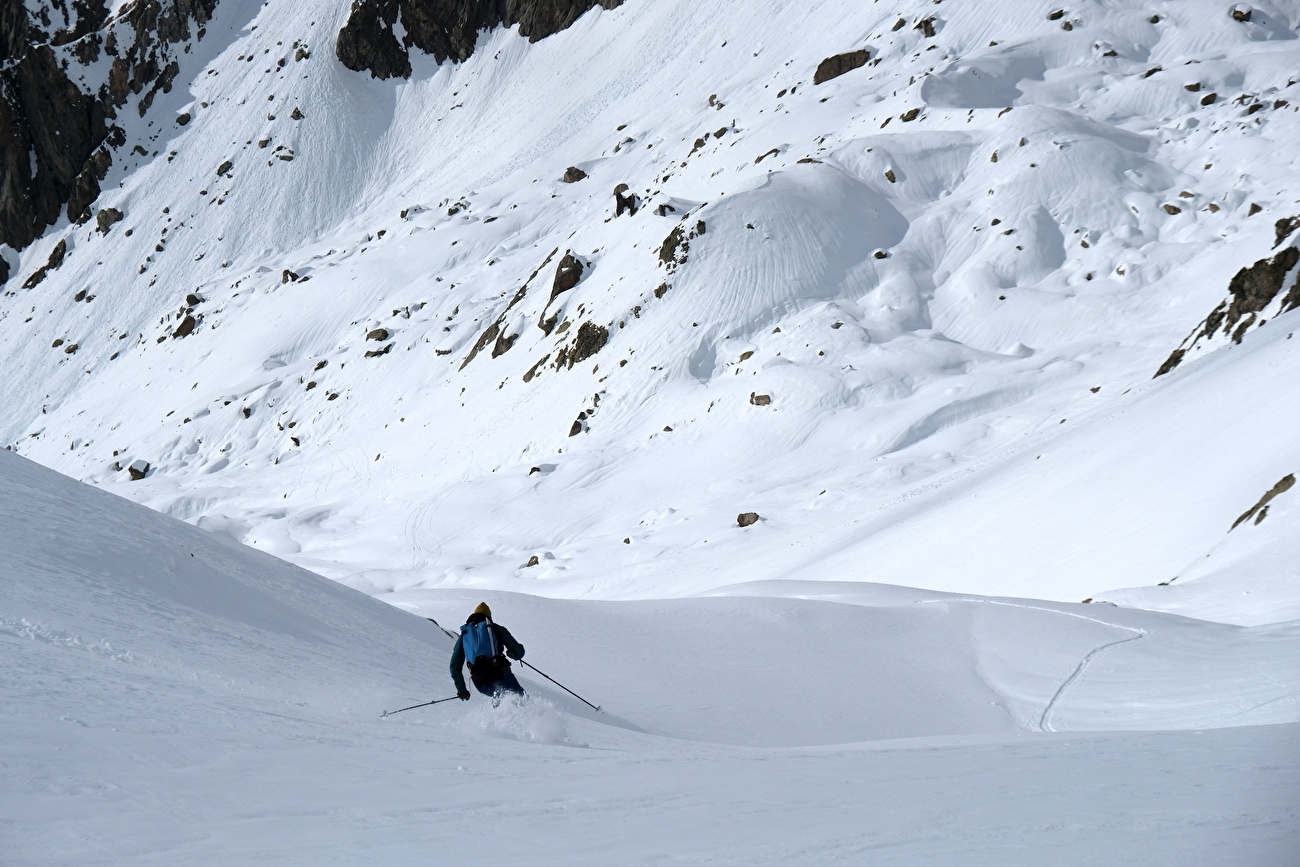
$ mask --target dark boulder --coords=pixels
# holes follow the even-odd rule
[[[574,288],[580,281],[584,272],[584,266],[581,260],[575,257],[569,250],[561,260],[557,268],[550,297],[551,302],[561,294]]]
[[[171,335],[173,339],[183,338],[193,333],[197,325],[197,320],[193,315],[187,314],[183,319],[180,324]]]
[[[868,49],[862,49],[832,56],[825,59],[818,65],[814,75],[814,85],[819,85],[863,66],[868,62],[870,56]]]
[[[609,335],[608,328],[589,322],[584,322],[580,327],[575,338],[569,357],[569,366],[585,360],[595,354],[606,345]]]
[[[621,183],[615,187],[614,192],[616,207],[616,211],[615,216],[621,216],[625,211],[632,215],[635,215],[638,205],[638,200],[635,194],[629,192],[629,186],[625,183]]]
[[[96,216],[96,220],[98,231],[102,234],[106,235],[114,224],[122,220],[124,215],[119,209],[110,207],[101,209]]]
[[[1300,228],[1300,215],[1284,218],[1275,221],[1275,242],[1274,247],[1279,246]]]

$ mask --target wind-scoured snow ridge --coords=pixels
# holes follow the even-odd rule
[[[1214,552],[1247,533],[1279,533],[1279,552],[1297,537],[1285,493],[1262,524],[1229,532],[1230,523],[1300,462],[1293,436],[1296,311],[1263,310],[1268,324],[1152,383],[1150,377],[1227,294],[1234,274],[1276,254],[1277,226],[1297,216],[1298,16],[1292,4],[1254,2],[1249,13],[1215,2],[1056,5],[1018,0],[974,4],[637,0],[589,11],[538,43],[509,28],[480,32],[461,63],[412,55],[410,79],[379,80],[341,65],[333,50],[349,7],[225,0],[144,117],[122,116],[123,143],[101,182],[94,222],[57,225],[21,252],[3,251],[12,271],[0,297],[1,441],[34,460],[373,593],[446,586],[596,598],[672,597],[759,579],[870,580],[955,591],[1076,601],[1144,585],[1143,604],[1237,622],[1294,618],[1295,581],[1233,568]],[[1192,604],[1180,586],[1195,574],[1211,598],[1239,600],[1266,580],[1270,604]]]
[[[729,587],[709,598],[630,602],[560,600],[498,592],[410,590],[391,599],[404,611],[13,456],[0,452],[0,727],[6,787],[0,806],[7,865],[410,863],[431,853],[453,860],[482,852],[481,827],[495,828],[494,853],[518,864],[655,863],[685,858],[727,864],[784,864],[867,857],[887,848],[890,863],[944,865],[1146,863],[1289,864],[1296,847],[1297,624],[1245,628],[1129,609],[953,595],[860,583],[782,582]],[[599,714],[521,671],[529,702],[455,701],[382,718],[378,712],[449,694],[448,639],[417,613],[454,624],[485,596],[541,669],[606,706]]]

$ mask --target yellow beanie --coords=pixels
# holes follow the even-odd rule
[[[491,619],[491,612],[489,607],[486,602],[481,602],[474,610],[473,614],[481,614]]]

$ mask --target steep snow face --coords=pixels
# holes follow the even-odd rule
[[[5,529],[0,564],[0,635],[20,656],[44,647],[103,671],[83,686],[108,708],[119,701],[123,681],[149,685],[155,700],[199,683],[213,702],[240,699],[273,704],[311,701],[310,695],[326,695],[341,708],[357,703],[367,715],[374,704],[392,699],[394,687],[408,683],[434,659],[445,659],[450,643],[421,621],[264,554],[62,478],[30,462],[4,454],[0,511]],[[21,675],[35,694],[58,695],[60,687],[37,668]],[[319,668],[310,685],[299,682],[302,667]],[[369,678],[372,685],[356,691]]]
[[[508,29],[480,35],[475,55],[454,66],[415,56],[410,81],[380,81],[344,68],[330,52],[347,7],[225,1],[148,119],[126,125],[127,151],[103,180],[105,225],[59,226],[18,256],[0,304],[0,361],[7,371],[0,439],[32,459],[375,593],[432,586],[495,587],[551,596],[666,597],[764,578],[859,580],[1076,601],[1116,587],[1204,577],[1233,520],[1300,462],[1293,436],[1295,311],[1274,315],[1237,345],[1147,384],[1161,363],[1225,294],[1236,271],[1274,252],[1275,222],[1296,215],[1297,10],[1260,2],[1246,21],[1216,2],[1084,4],[1059,14],[1040,3],[931,4],[630,2],[585,14],[570,29],[533,44]],[[828,56],[866,50],[826,67],[844,74],[814,85],[814,72]],[[1283,524],[1289,493],[1252,533]],[[1294,580],[1268,578],[1293,608]],[[1249,590],[1229,568],[1223,593]],[[1293,519],[1276,543],[1291,551]]]
[[[0,727],[7,796],[0,801],[7,864],[317,864],[338,861],[390,864],[482,854],[482,828],[494,829],[493,852],[518,863],[651,863],[687,857],[714,863],[782,864],[889,847],[891,863],[957,865],[1144,863],[1288,864],[1295,847],[1298,624],[1243,628],[1120,608],[952,595],[858,583],[774,582],[729,588],[711,598],[631,602],[556,600],[499,592],[410,590],[392,599],[398,606],[454,626],[483,597],[527,648],[526,658],[605,708],[598,714],[523,670],[528,703],[450,702],[380,719],[380,712],[449,695],[448,640],[426,620],[6,453],[0,453]]]

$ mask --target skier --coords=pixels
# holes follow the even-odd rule
[[[525,692],[513,674],[507,657],[521,661],[525,652],[524,647],[516,641],[506,628],[492,622],[490,608],[484,601],[478,605],[461,628],[450,658],[451,675],[458,691],[457,696],[463,701],[471,698],[463,677],[462,666],[468,662],[472,682],[479,692],[492,698],[496,704],[503,693],[508,692],[523,696]]]

